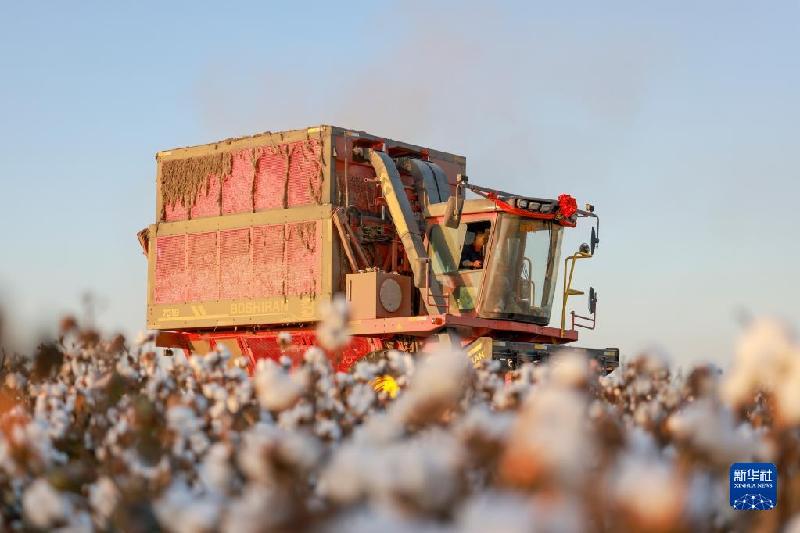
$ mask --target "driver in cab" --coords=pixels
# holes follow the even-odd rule
[[[460,260],[460,267],[463,269],[479,269],[483,268],[484,262],[484,248],[487,237],[487,231],[484,231],[476,233],[472,243],[464,246]]]

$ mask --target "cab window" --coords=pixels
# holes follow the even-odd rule
[[[430,235],[430,254],[433,273],[437,275],[451,273],[457,271],[461,248],[464,241],[466,230],[466,224],[461,224],[457,228],[453,228],[441,225],[436,225],[431,228]]]
[[[464,242],[461,249],[458,270],[476,270],[484,268],[490,227],[490,222],[486,221],[467,223]]]

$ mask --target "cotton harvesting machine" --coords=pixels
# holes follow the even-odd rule
[[[555,199],[535,198],[477,186],[466,178],[466,158],[341,127],[321,126],[277,133],[267,133],[157,153],[156,222],[138,233],[148,261],[147,327],[156,330],[158,346],[204,353],[221,346],[254,362],[261,358],[300,357],[307,347],[316,344],[316,325],[321,317],[320,304],[343,294],[349,305],[350,344],[328,353],[339,370],[346,370],[360,359],[392,349],[414,352],[437,343],[459,343],[474,361],[498,358],[507,368],[544,359],[558,346],[578,340],[577,327],[595,328],[597,294],[590,288],[588,314],[566,313],[569,297],[584,294],[571,286],[576,261],[591,258],[599,241],[599,221],[592,205],[580,210],[574,198],[564,194]],[[557,283],[564,229],[575,227],[579,218],[593,219],[590,242],[564,259],[563,283]],[[602,371],[618,365],[618,349],[589,350]],[[561,291],[563,302],[558,326],[550,326],[555,291]],[[281,332],[291,333],[293,343],[288,348],[278,339]]]

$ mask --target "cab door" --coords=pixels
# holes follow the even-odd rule
[[[458,315],[475,313],[479,298],[485,271],[485,260],[480,268],[463,266],[460,262],[466,248],[473,246],[476,233],[484,231],[491,233],[492,224],[490,219],[464,221],[455,228],[437,224],[430,228],[428,237],[431,266],[434,277],[444,288],[445,294],[449,295],[449,312]],[[484,245],[484,261],[487,256],[489,237]]]

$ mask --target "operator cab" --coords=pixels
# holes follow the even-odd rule
[[[460,222],[455,228],[437,222],[430,226],[428,234],[432,272],[450,295],[450,313],[496,319],[503,319],[547,325],[550,319],[558,268],[563,227],[550,221],[526,218],[498,210],[494,204],[485,200],[466,200]]]
[[[479,315],[488,318],[509,319],[545,325],[549,324],[557,277],[563,227],[550,221],[529,219],[509,214],[500,214],[498,219],[491,256],[487,264],[490,273],[485,281],[484,292]]]

